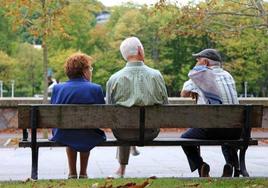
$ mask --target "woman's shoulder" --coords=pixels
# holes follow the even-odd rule
[[[84,91],[89,91],[90,89],[90,91],[98,93],[103,91],[101,85],[95,83],[89,82],[84,83],[83,86],[82,84],[80,88]]]
[[[101,85],[100,85],[96,83],[91,82],[87,82],[87,85],[92,88],[95,89],[101,89],[102,88]]]
[[[66,83],[64,82],[56,84],[53,86],[53,90],[57,90],[62,88],[65,87]]]
[[[91,82],[86,81],[84,82],[66,82],[55,85],[54,89],[52,89],[56,91],[56,90],[60,91],[58,90],[63,90],[65,91],[71,89],[71,90],[75,89],[76,90],[78,89],[79,91],[84,90],[89,90],[87,89],[93,90],[97,90],[95,91],[101,90],[102,90],[102,89],[101,85]]]

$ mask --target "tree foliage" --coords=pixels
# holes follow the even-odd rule
[[[42,91],[43,86],[42,79],[42,50],[34,48],[33,46],[27,43],[23,43],[18,46],[18,47],[14,56],[17,60],[16,69],[15,67],[14,72],[16,75],[15,82],[16,86],[16,90],[17,96],[21,96],[28,95],[33,96],[38,92]]]
[[[160,70],[166,82],[169,96],[178,96],[183,84],[188,78],[187,73],[196,62],[191,55],[205,48],[217,48],[225,60],[223,65],[234,77],[236,81],[238,92],[242,93],[244,89],[244,83],[248,82],[248,92],[253,93],[257,96],[268,96],[268,56],[267,51],[268,41],[267,37],[268,21],[268,3],[261,0],[230,0],[220,1],[214,0],[202,1],[181,6],[170,4],[163,0],[159,1],[154,7],[142,6],[129,3],[109,8],[102,6],[98,1],[92,0],[75,1],[71,0],[39,0],[35,1],[29,0],[21,0],[17,1],[1,0],[0,15],[6,15],[6,17],[0,17],[0,50],[9,55],[8,60],[17,63],[19,68],[14,75],[18,78],[18,86],[22,96],[30,96],[34,93],[42,92],[41,84],[40,79],[36,77],[42,70],[40,63],[40,53],[34,49],[32,54],[28,53],[32,49],[25,46],[16,44],[24,42],[37,43],[41,42],[48,50],[47,57],[43,56],[42,60],[47,58],[48,65],[53,71],[55,78],[61,81],[67,80],[64,72],[63,65],[67,57],[73,52],[80,51],[88,54],[93,57],[94,61],[93,81],[100,84],[105,88],[106,82],[113,73],[124,67],[125,63],[119,52],[119,47],[122,40],[129,36],[138,36],[143,43],[145,51],[145,63],[152,67]],[[96,14],[104,10],[110,12],[111,16],[108,22],[100,24],[96,22]],[[30,80],[29,68],[34,66],[34,77],[35,83],[25,84]],[[27,58],[33,58],[35,63],[26,62]],[[16,33],[10,31],[16,27]],[[12,79],[6,76],[6,80]],[[44,8],[42,3],[46,3]],[[22,66],[27,67],[22,70]]]

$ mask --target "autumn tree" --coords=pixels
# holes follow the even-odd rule
[[[34,48],[33,46],[27,43],[24,43],[19,45],[14,54],[13,58],[17,59],[18,60],[16,66],[13,70],[13,75],[16,75],[15,79],[16,87],[16,94],[19,96],[34,96],[34,94],[39,93],[42,91],[42,87],[41,89],[42,83],[42,51],[43,50]]]
[[[32,35],[37,38],[39,37],[42,39],[43,59],[43,90],[44,94],[43,101],[45,104],[47,101],[47,89],[48,85],[47,80],[48,51],[47,39],[53,32],[61,29],[61,25],[60,20],[61,22],[63,18],[60,16],[63,14],[64,8],[68,5],[68,1],[62,0],[40,0],[36,1],[26,0],[13,1],[9,0],[4,0],[0,3],[7,9],[7,16],[11,16],[13,19],[13,26],[15,30],[23,26],[25,26]],[[64,30],[60,31],[64,34]]]
[[[0,52],[0,81],[2,81],[4,90],[5,89],[6,91],[8,87],[9,89],[9,85],[10,81],[15,79],[14,68],[15,70],[16,64],[16,59],[9,57],[5,52],[1,51]]]
[[[181,7],[177,7],[179,14],[177,17],[169,22],[164,29],[169,36],[175,35],[179,38],[188,38],[190,37],[204,39],[205,45],[196,44],[203,48],[216,48],[221,51],[225,61],[224,66],[233,74],[236,79],[239,91],[243,91],[243,84],[246,80],[249,84],[249,90],[257,96],[267,96],[268,75],[266,70],[268,65],[266,52],[267,44],[267,20],[268,6],[267,2],[260,0],[244,0],[240,1],[232,0],[221,1],[213,0],[209,0],[196,4],[190,3]],[[165,0],[161,0],[157,5],[158,9],[168,8],[168,4]],[[255,86],[257,81],[261,88]]]

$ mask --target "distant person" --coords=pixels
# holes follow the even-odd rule
[[[192,97],[197,98],[197,104],[238,104],[237,91],[236,92],[235,82],[232,76],[226,71],[221,68],[221,64],[222,62],[220,54],[214,49],[206,49],[192,56],[196,58],[197,62],[194,68],[190,71],[188,75],[191,78],[185,82],[183,88],[181,92],[181,97]],[[227,129],[215,129],[191,128],[181,135],[182,138],[205,139],[239,139],[241,134],[241,129]],[[190,167],[192,172],[198,169],[199,177],[209,177],[210,168],[208,164],[204,162],[201,156],[197,146],[183,146],[182,148],[187,156]],[[231,177],[233,173],[233,168],[239,168],[237,166],[238,162],[237,149],[227,145],[222,146],[222,151],[226,161],[224,167],[222,177]],[[194,119],[194,113],[193,116]]]
[[[107,83],[106,92],[106,102],[109,104],[116,104],[128,107],[135,106],[144,106],[151,105],[168,103],[168,98],[164,80],[160,72],[145,65],[144,62],[144,52],[143,45],[137,37],[128,37],[121,43],[120,50],[123,57],[127,62],[125,67],[111,76]],[[122,177],[124,176],[126,166],[129,160],[130,148],[129,146],[120,146],[118,152],[118,158],[120,165],[119,169],[117,170],[117,174]],[[136,141],[139,139],[139,131],[135,129],[131,130],[117,129],[113,129],[113,133],[115,137],[119,140]],[[145,134],[145,140],[153,140],[159,133],[159,129],[146,129]]]
[[[51,94],[54,86],[59,83],[58,82],[58,81],[51,76],[49,76],[47,77],[48,83],[48,94]]]
[[[67,82],[58,84],[54,86],[51,100],[51,104],[105,104],[102,88],[98,85],[91,82],[92,72],[92,58],[82,53],[75,53],[68,58],[65,64],[65,73],[69,79]],[[53,136],[51,140],[55,141],[67,146],[66,149],[69,167],[69,173],[68,178],[87,178],[87,169],[89,154],[90,150],[100,143],[106,140],[105,134],[102,130],[98,129],[58,129],[54,128],[52,132]],[[76,166],[77,156],[77,152],[81,153],[80,154],[80,171],[78,177]]]

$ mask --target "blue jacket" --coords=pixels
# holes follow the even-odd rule
[[[85,79],[81,78],[77,78],[79,79],[72,79],[64,83],[62,83],[55,85],[52,92],[51,103],[52,104],[105,104],[104,97],[101,86],[90,82]]]
[[[52,104],[105,104],[103,92],[101,86],[90,82],[82,78],[72,79],[66,82],[55,85],[52,92],[51,103]],[[73,148],[74,150],[84,152],[89,151],[98,144],[106,140],[105,134],[102,130],[98,129],[58,129],[56,128],[52,130],[53,136],[51,140]]]

